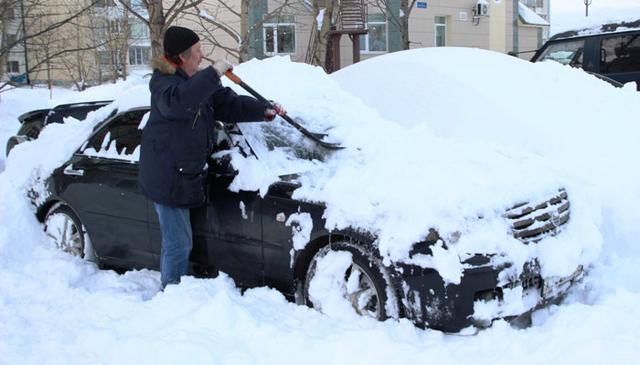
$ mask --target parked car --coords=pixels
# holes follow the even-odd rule
[[[112,101],[92,101],[90,102],[85,102],[59,105],[53,108],[35,110],[22,114],[18,118],[21,125],[15,136],[11,136],[7,141],[6,150],[6,156],[8,156],[11,149],[20,143],[37,138],[44,127],[49,124],[54,123],[62,123],[65,117],[72,117],[80,120],[84,120],[89,112],[96,110],[110,103]]]
[[[551,60],[579,68],[596,75],[603,76],[605,80],[610,79],[623,84],[630,82],[635,82],[640,92],[640,20],[633,22],[629,22],[606,24],[595,30],[568,31],[554,35],[536,52],[530,61],[535,62]]]
[[[232,192],[228,187],[237,174],[224,151],[234,148],[244,155],[254,155],[254,151],[236,124],[220,126],[216,143],[218,152],[212,155],[207,174],[209,198],[206,205],[191,211],[194,243],[190,258],[192,274],[209,277],[225,271],[241,287],[268,286],[279,290],[293,302],[314,306],[308,287],[315,275],[318,262],[331,251],[351,253],[352,263],[345,273],[345,278],[357,278],[345,296],[359,314],[380,319],[406,317],[418,325],[453,332],[471,325],[485,326],[492,322],[474,315],[474,305],[489,301],[502,302],[504,291],[519,288],[533,295],[535,303],[523,313],[515,313],[512,317],[526,316],[529,311],[561,300],[570,286],[584,274],[581,266],[569,277],[549,279],[541,277],[538,262],[534,260],[526,264],[522,274],[505,282],[503,273],[513,265],[509,262],[495,263],[490,255],[475,255],[464,262],[464,274],[459,284],[446,284],[437,270],[406,263],[393,262],[384,264],[371,233],[354,230],[327,231],[323,217],[324,205],[292,199],[292,192],[300,186],[294,176],[288,175],[271,185],[265,196],[249,191]],[[31,195],[38,219],[44,223],[46,232],[63,251],[95,262],[102,267],[158,270],[161,238],[158,220],[152,203],[139,190],[137,180],[141,128],[149,107],[138,107],[115,113],[97,125],[90,136],[68,161],[57,168],[44,184],[46,191],[34,190]],[[524,244],[534,244],[560,233],[571,217],[568,193],[562,190],[542,201],[520,203],[505,212],[504,217],[512,228],[513,235]],[[305,249],[294,249],[290,218],[301,212],[308,213],[313,223]],[[414,244],[410,255],[430,255],[432,246],[441,239],[437,231],[431,230],[425,240]],[[296,149],[294,153],[320,160],[333,152],[310,147]],[[282,143],[281,136],[274,135],[264,139],[270,143]]]

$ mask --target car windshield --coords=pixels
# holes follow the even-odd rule
[[[315,168],[330,156],[331,151],[319,146],[292,127],[281,122],[273,123],[240,123],[236,125],[226,125],[225,134],[233,141],[233,145],[242,147],[244,141],[249,151],[242,151],[246,154],[253,154],[272,171],[281,176],[308,171]]]
[[[584,40],[575,40],[577,41],[562,42],[549,45],[539,58],[538,61],[552,60],[563,64],[575,67],[581,67],[583,62],[582,57],[583,59]]]

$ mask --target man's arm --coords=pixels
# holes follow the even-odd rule
[[[226,123],[232,123],[258,121],[265,121],[265,111],[270,107],[268,103],[260,101],[252,97],[248,96],[237,95],[232,89],[225,87],[215,92],[211,97],[211,102],[214,109],[216,119],[220,120]]]
[[[169,78],[157,81],[164,84],[158,85],[158,92],[153,94],[157,108],[164,117],[172,119],[182,119],[190,117],[199,107],[200,104],[214,93],[222,89],[219,76],[212,67],[208,67],[198,72],[190,78],[181,82],[176,82]]]

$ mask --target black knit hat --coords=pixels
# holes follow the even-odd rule
[[[167,29],[164,36],[163,45],[165,54],[169,56],[177,56],[188,49],[200,40],[197,34],[191,30],[187,28],[176,26],[172,26]]]

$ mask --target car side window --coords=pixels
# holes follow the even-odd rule
[[[81,153],[93,157],[98,157],[130,161],[136,163],[139,159],[139,154],[142,131],[139,126],[146,111],[133,111],[122,114],[116,117],[91,137],[81,149]]]
[[[540,57],[538,61],[551,60],[567,65],[567,64],[573,67],[582,68],[583,60],[584,40],[577,40],[552,44],[548,46]]]
[[[640,34],[612,36],[603,39],[601,45],[601,73],[607,73],[636,72],[640,71]]]

